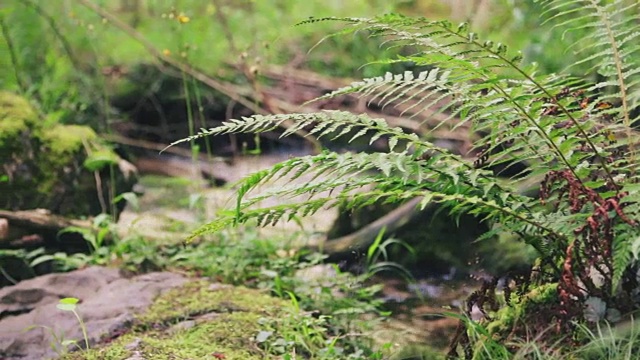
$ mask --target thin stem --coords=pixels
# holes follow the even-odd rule
[[[89,345],[89,341],[86,327],[83,321],[76,310],[72,310],[73,313],[77,319],[80,325],[83,336],[85,341],[86,349],[87,350],[89,350],[90,346]]]
[[[622,108],[624,117],[623,120],[629,141],[630,163],[635,163],[635,149],[631,134],[632,130],[629,114],[630,111],[627,96],[627,91],[622,66],[622,60],[615,36],[614,36],[609,19],[606,12],[602,11],[602,7],[599,5],[599,1],[595,1],[591,0],[592,5],[597,9],[597,13],[605,25],[606,30],[616,69],[618,85],[621,93]],[[631,169],[632,175],[634,172],[634,166]]]
[[[110,178],[109,185],[109,200],[112,218],[114,223],[117,222],[117,216],[118,218],[117,209],[117,205],[114,200],[116,196],[116,180],[115,167],[112,163],[109,166],[109,174]]]
[[[14,285],[18,283],[19,282],[15,279],[9,274],[6,271],[3,266],[0,265],[0,274],[1,274],[10,282],[14,284]]]
[[[205,128],[207,127],[205,115],[201,97],[200,89],[195,79],[191,78],[192,82],[192,86],[194,90],[196,103],[198,112],[198,120],[199,118],[201,128]],[[204,141],[207,158],[209,161],[213,160],[213,153],[211,145],[210,137],[204,137]]]
[[[20,66],[17,58],[15,46],[9,33],[9,29],[7,25],[4,20],[4,17],[0,15],[0,30],[4,38],[8,48],[14,74],[17,83],[19,88],[22,93],[26,93],[27,87],[24,81],[20,75]]]
[[[183,68],[181,71],[181,76],[187,116],[189,136],[192,137],[195,133],[195,128],[190,90],[187,75]],[[198,158],[199,152],[199,148],[195,142],[195,138],[190,141],[191,157],[193,165],[199,170]],[[181,27],[178,32],[179,35],[178,40],[179,49],[185,47],[184,58],[184,64],[188,66],[188,54],[183,39],[183,33]]]
[[[95,170],[97,171],[94,171],[94,177],[96,185],[96,189],[97,195],[101,209],[102,212],[105,213],[107,212],[107,206],[105,202],[103,190],[102,186],[102,182],[99,171]]]
[[[187,76],[183,71],[183,78],[182,76],[183,86],[183,90],[185,98],[185,102],[187,113],[189,136],[192,137],[195,135],[195,127],[193,118],[193,114],[191,100],[189,88],[188,87]],[[197,166],[198,154],[199,150],[194,138],[190,142],[192,157],[193,166]]]

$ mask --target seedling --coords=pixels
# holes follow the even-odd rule
[[[80,325],[85,343],[85,349],[90,349],[86,326],[84,322],[80,316],[77,310],[77,304],[80,300],[77,298],[63,298],[58,302],[57,308],[63,311],[73,312]]]

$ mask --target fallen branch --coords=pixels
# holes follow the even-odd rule
[[[14,225],[35,230],[56,231],[72,226],[87,228],[91,228],[92,226],[91,222],[87,220],[70,219],[57,215],[52,214],[45,210],[41,209],[35,209],[37,210],[14,211],[0,210],[0,217],[8,220],[10,225]]]
[[[70,227],[74,227],[86,229],[92,229],[92,221],[86,220],[69,219],[58,215],[54,215],[43,209],[35,209],[37,210],[17,211],[0,210],[0,218],[2,226],[0,233],[0,248],[17,248],[43,246],[49,239],[56,239],[59,232],[64,229]]]
[[[354,251],[362,251],[369,247],[383,228],[388,232],[392,232],[405,225],[422,212],[416,208],[422,199],[422,196],[411,200],[390,212],[382,217],[353,233],[339,238],[325,241],[310,248],[311,250],[323,252],[333,256],[337,256],[346,255]]]
[[[348,255],[353,252],[358,252],[366,250],[375,240],[382,229],[385,228],[387,233],[393,232],[416,218],[422,213],[429,210],[438,205],[438,203],[428,203],[424,209],[420,210],[418,206],[423,197],[417,197],[409,201],[369,224],[358,230],[350,234],[334,239],[326,239],[318,244],[306,248],[310,250],[323,252],[333,257],[340,258]],[[531,196],[535,196],[535,192],[539,189],[539,185],[543,178],[542,174],[521,180],[517,183],[517,192],[522,195]]]

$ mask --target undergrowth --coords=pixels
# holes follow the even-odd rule
[[[456,154],[402,128],[390,127],[385,120],[343,111],[274,115],[259,115],[233,120],[172,144],[212,135],[267,132],[288,121],[284,137],[305,129],[312,136],[332,139],[369,137],[369,142],[386,141],[388,152],[323,152],[317,155],[293,158],[244,179],[238,187],[237,205],[232,213],[223,213],[190,235],[191,240],[252,220],[264,226],[310,214],[323,207],[340,206],[351,210],[375,203],[400,203],[419,197],[419,210],[434,202],[447,209],[454,218],[468,213],[484,220],[491,229],[484,238],[508,232],[536,250],[539,259],[529,272],[506,275],[506,281],[490,280],[470,296],[449,353],[450,357],[481,358],[510,358],[533,339],[543,349],[557,349],[557,354],[567,354],[588,340],[579,329],[591,329],[601,321],[616,322],[638,309],[640,288],[637,277],[639,199],[637,154],[640,89],[640,33],[636,19],[640,6],[636,1],[541,0],[545,20],[568,32],[579,31],[584,35],[568,49],[599,76],[595,84],[582,77],[540,73],[534,64],[523,63],[521,54],[470,31],[467,25],[390,14],[373,18],[333,18],[311,19],[302,23],[337,22],[344,25],[342,32],[329,36],[365,33],[392,48],[411,48],[411,55],[376,61],[383,64],[408,63],[430,69],[419,73],[407,72],[364,79],[319,98],[323,99],[356,93],[377,106],[403,108],[403,114],[437,113],[445,116],[432,129],[463,133],[473,138],[473,147],[466,153]],[[289,203],[266,208],[255,207],[260,201],[272,197],[293,200]],[[524,182],[540,184],[536,196],[526,195],[520,188]],[[313,180],[300,186],[279,182],[310,174]],[[499,176],[516,164],[526,164],[526,169],[506,178]],[[472,307],[482,310],[482,320],[470,320]],[[263,184],[272,184],[268,191],[255,191]],[[504,294],[501,307],[498,294]],[[486,351],[488,342],[494,347]]]

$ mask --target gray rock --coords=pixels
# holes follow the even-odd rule
[[[0,359],[43,360],[57,357],[56,352],[51,349],[51,345],[58,345],[53,335],[62,336],[64,340],[75,340],[79,346],[85,346],[81,328],[73,313],[60,310],[56,307],[60,299],[68,297],[78,298],[77,311],[86,325],[90,345],[99,342],[102,338],[110,336],[130,323],[134,315],[145,310],[160,293],[183,284],[188,280],[180,275],[166,272],[146,274],[129,278],[123,277],[117,269],[97,267],[90,267],[84,269],[62,274],[50,274],[22,282],[16,285],[0,289]]]
[[[174,334],[179,333],[183,331],[188,330],[196,326],[196,321],[192,320],[185,320],[187,321],[182,321],[172,326],[168,329],[168,333],[170,334]]]

